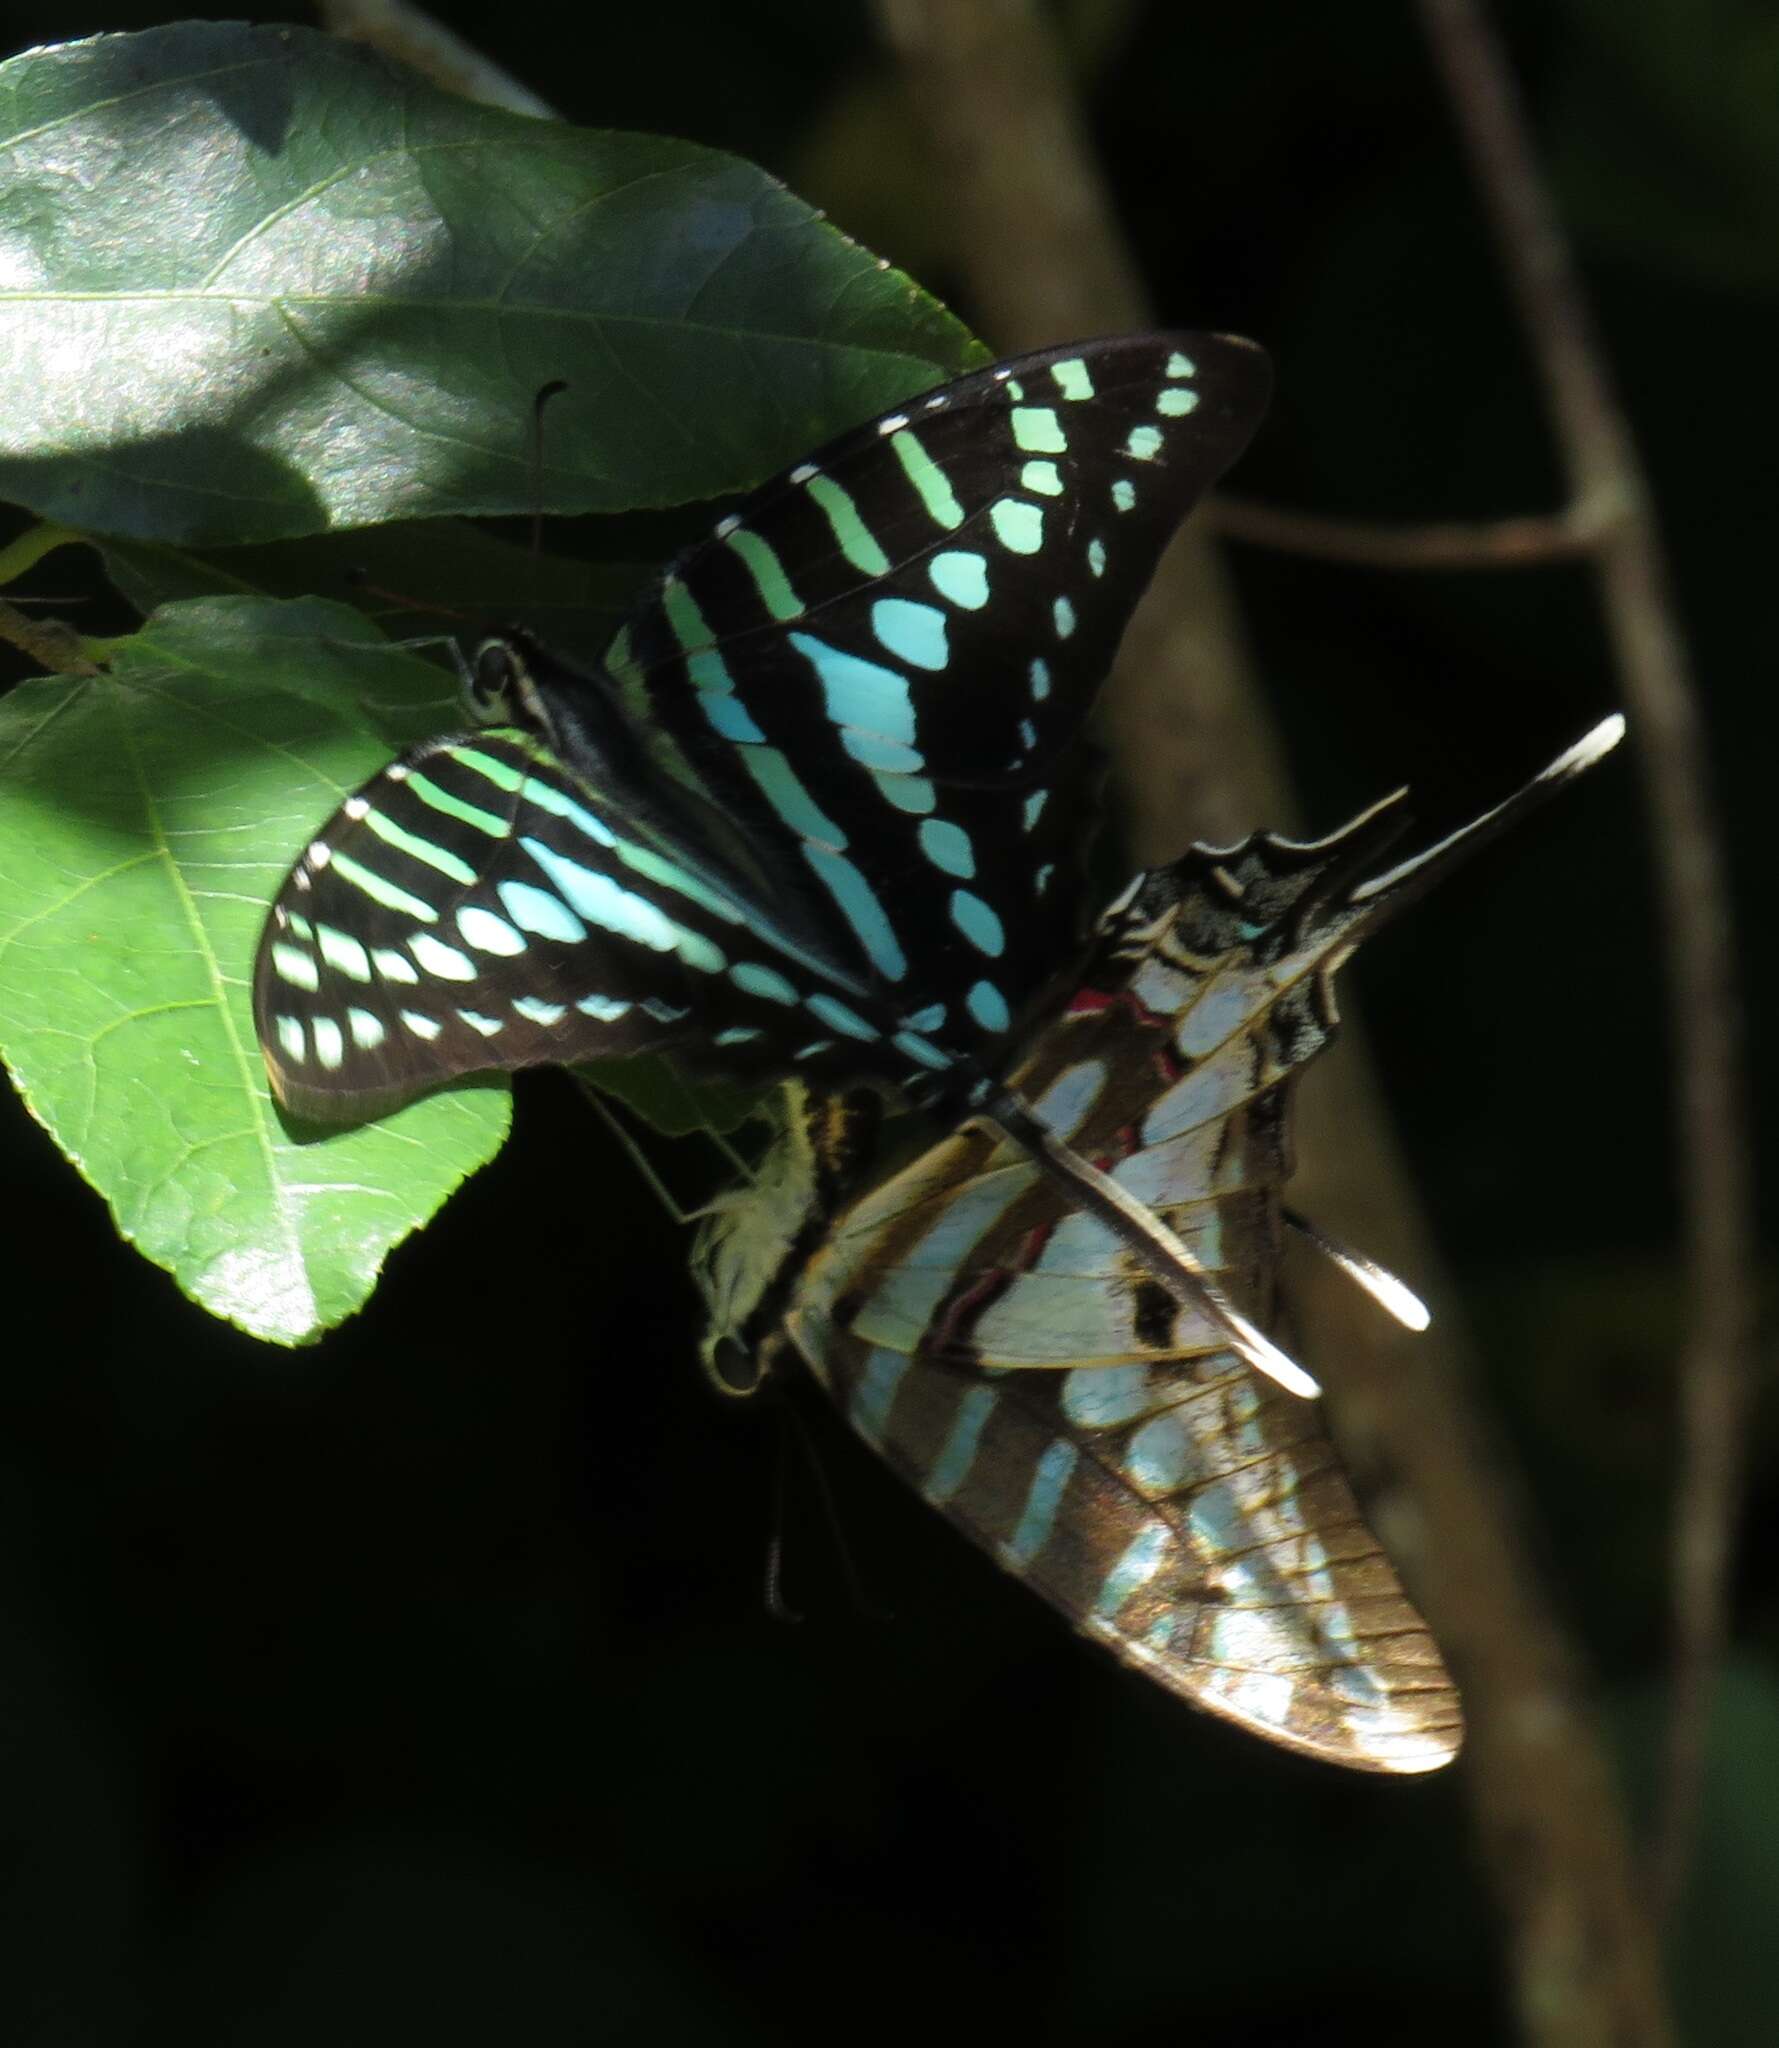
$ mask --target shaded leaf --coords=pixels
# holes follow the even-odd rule
[[[701,1133],[730,1134],[756,1114],[776,1090],[686,1078],[662,1055],[641,1056],[585,1063],[574,1069],[577,1075],[620,1101],[662,1135],[675,1139]]]
[[[594,657],[607,645],[646,569],[634,564],[586,563],[545,556],[463,521],[411,522],[248,548],[193,550],[158,542],[98,539],[111,580],[143,615],[176,600],[215,595],[293,597],[317,594],[350,603],[397,638],[473,633],[519,618],[560,647]]]
[[[1706,1760],[1689,1888],[1672,1922],[1671,1957],[1684,2040],[1696,2048],[1736,2048],[1765,2034],[1762,2019],[1779,2004],[1779,1959],[1771,1935],[1774,1897],[1779,1895],[1779,1673],[1770,1660],[1746,1652],[1730,1656],[1719,1676],[1707,1723]],[[1621,1707],[1619,1719],[1633,1786],[1648,1813],[1659,1810],[1659,1785],[1666,1753],[1668,1694],[1654,1689]]]
[[[354,1311],[367,1296],[388,1252],[498,1149],[508,1126],[509,1096],[497,1083],[430,1098],[377,1125],[311,1139],[287,1129],[272,1105],[251,1022],[250,969],[266,903],[309,831],[398,745],[458,722],[453,681],[441,670],[381,641],[358,614],[343,606],[224,600],[173,605],[114,650],[111,672],[89,680],[28,682],[0,704],[0,1046],[32,1111],[109,1204],[121,1233],[209,1310],[270,1341],[302,1342]]]

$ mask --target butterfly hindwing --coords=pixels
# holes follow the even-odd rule
[[[993,1127],[968,1119],[898,1161],[860,1160],[832,1100],[795,1091],[755,1183],[712,1212],[700,1247],[716,1360],[725,1339],[754,1349],[765,1366],[788,1348],[825,1384],[857,1430],[942,1513],[1091,1637],[1180,1696],[1285,1746],[1358,1768],[1414,1773],[1448,1762],[1462,1743],[1461,1705],[1435,1644],[1370,1530],[1315,1405],[1285,1394],[1234,1356],[1225,1324],[1176,1299]],[[1211,1278],[1262,1329],[1277,1329],[1284,1243],[1299,1225],[1284,1211],[1294,1082],[1336,1030],[1334,975],[1363,940],[1454,865],[1611,750],[1625,727],[1610,716],[1504,801],[1391,867],[1382,865],[1408,818],[1400,792],[1326,840],[1305,845],[1262,832],[1229,849],[1198,848],[1137,880],[1103,915],[1079,983],[1030,1039],[1008,1077],[1042,1122],[1173,1227]],[[1318,1245],[1412,1328],[1423,1326],[1421,1305],[1370,1263],[1318,1236]],[[749,1235],[756,1212],[785,1248],[773,1270]]]
[[[820,984],[801,963],[762,939],[727,894],[651,842],[616,800],[602,804],[526,732],[493,730],[413,748],[347,800],[293,868],[266,922],[255,972],[255,1015],[275,1089],[289,1110],[310,1118],[376,1114],[422,1087],[459,1074],[668,1049],[693,1032],[744,1073],[750,1053],[796,1012],[806,1038],[819,1028],[798,994]]]
[[[840,1207],[782,1303],[782,1330],[862,1434],[937,1508],[1086,1632],[1181,1696],[1287,1746],[1361,1768],[1416,1772],[1448,1761],[1462,1739],[1459,1703],[1432,1641],[1364,1520],[1315,1406],[1282,1393],[1238,1360],[1217,1322],[1172,1300],[1100,1223],[1070,1211],[1051,1183],[994,1131],[967,1123]],[[1153,1208],[1188,1242],[1207,1271],[1263,1328],[1277,1327],[1291,1084],[1334,1029],[1330,976],[1375,906],[1348,886],[1394,834],[1394,817],[1379,811],[1327,844],[1304,849],[1265,836],[1155,872],[1106,919],[1084,981],[1015,1067],[1010,1079],[1056,1132]]]
[[[1315,1407],[1278,1391],[1225,1352],[1183,1362],[1162,1352],[1145,1364],[992,1375],[840,1336],[823,1344],[821,1377],[854,1426],[941,1513],[1090,1637],[1179,1696],[1285,1746],[1357,1768],[1409,1772],[1437,1768],[1456,1753],[1463,1733],[1458,1699],[1431,1638],[1363,1518]]]

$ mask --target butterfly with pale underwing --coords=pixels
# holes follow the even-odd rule
[[[1352,1767],[1406,1774],[1449,1762],[1463,1737],[1459,1700],[1434,1642],[1369,1528],[1318,1412],[1248,1369],[1218,1319],[1176,1301],[1097,1218],[1070,1211],[1055,1185],[984,1119],[966,1117],[884,1159],[870,1099],[791,1088],[758,1174],[712,1207],[694,1261],[710,1310],[707,1360],[718,1385],[752,1384],[792,1359],[805,1364],[863,1436],[942,1514],[1117,1657],[1187,1700],[1286,1747]],[[1292,1215],[1286,1206],[1294,1085],[1337,1027],[1332,977],[1360,943],[1450,866],[1611,748],[1623,728],[1611,718],[1505,802],[1421,854],[1383,865],[1406,820],[1400,795],[1314,845],[1259,834],[1231,849],[1200,848],[1141,878],[1103,915],[1082,977],[1026,1040],[1008,1077],[1037,1118],[1166,1220],[1225,1294],[1263,1331],[1276,1328],[1286,1240],[1301,1235],[1414,1328],[1426,1314],[1394,1278]]]

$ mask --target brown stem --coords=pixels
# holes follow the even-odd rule
[[[34,619],[9,602],[0,601],[0,639],[23,652],[49,673],[89,678],[101,672],[76,629],[57,619]]]
[[[981,326],[1007,351],[1149,324],[1150,308],[1089,142],[1064,62],[1052,37],[1024,0],[874,0],[883,33],[897,55],[943,171],[953,251],[965,270]],[[1288,816],[1286,773],[1245,645],[1224,565],[1203,532],[1189,527],[1164,557],[1150,594],[1131,626],[1106,700],[1106,734],[1127,800],[1134,854],[1145,863],[1173,857],[1191,831],[1228,840],[1263,817],[1278,823]]]
[[[1553,2047],[1585,2041],[1654,2048],[1668,2038],[1650,1928],[1599,1736],[1579,1696],[1571,1657],[1522,1548],[1520,1504],[1467,1389],[1451,1331],[1416,1340],[1405,1362],[1375,1317],[1333,1287],[1308,1302],[1344,1433],[1381,1447],[1399,1482],[1379,1524],[1464,1683],[1471,1710],[1469,1789],[1510,1938],[1524,2038]],[[983,327],[1005,348],[1023,347],[1143,323],[1148,311],[1050,34],[1033,0],[876,0],[877,13],[944,162],[957,253]],[[1284,780],[1217,562],[1201,537],[1189,533],[1173,551],[1128,636],[1112,695],[1112,739],[1145,853],[1176,851],[1188,827],[1220,838],[1285,814]],[[1306,1093],[1300,1146],[1310,1202],[1391,1264],[1424,1279],[1436,1266],[1352,1034]]]
[[[1397,524],[1332,518],[1282,509],[1220,492],[1205,502],[1206,522],[1225,539],[1331,562],[1393,570],[1466,570],[1516,568],[1589,556],[1598,544],[1598,532],[1569,515],[1533,516],[1488,522]]]
[[[1606,623],[1641,753],[1665,930],[1671,1022],[1679,1067],[1677,1157],[1683,1186],[1688,1334],[1680,1369],[1682,1440],[1673,1565],[1675,1664],[1666,1775],[1654,1862],[1660,1898],[1671,1904],[1683,1885],[1696,1829],[1708,1711],[1728,1628],[1726,1577],[1737,1513],[1740,1427],[1746,1404],[1753,1324],[1751,1167],[1743,1137],[1745,1097],[1731,917],[1690,662],[1676,619],[1661,542],[1640,462],[1588,314],[1570,253],[1534,161],[1524,112],[1499,43],[1475,0],[1418,0],[1424,23],[1464,139],[1544,385],[1576,504],[1615,507],[1596,545]]]

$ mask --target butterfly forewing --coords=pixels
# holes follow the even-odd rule
[[[274,1081],[286,1105],[316,1119],[371,1115],[429,1084],[468,1072],[671,1047],[685,1066],[734,1077],[872,1078],[934,1090],[967,1059],[992,1064],[1078,938],[1091,774],[1079,727],[1160,549],[1188,506],[1244,446],[1264,406],[1269,376],[1260,350],[1226,337],[1174,334],[1085,343],[980,371],[845,436],[758,491],[646,594],[609,651],[609,675],[581,672],[514,634],[513,667],[527,667],[539,730],[437,742],[399,760],[322,825],[273,906],[255,979],[258,1025]]]
[[[1362,1768],[1416,1772],[1448,1761],[1462,1739],[1458,1701],[1435,1646],[1366,1525],[1314,1406],[1281,1393],[1235,1358],[1220,1327],[1158,1288],[1099,1223],[1068,1211],[1050,1184],[995,1133],[968,1124],[841,1209],[799,1275],[783,1314],[785,1333],[864,1435],[948,1517],[1091,1635],[1180,1695],[1290,1747]],[[1153,876],[1103,927],[1098,952],[1073,1000],[1040,1034],[1010,1078],[1053,1128],[1166,1218],[1231,1297],[1264,1328],[1276,1322],[1291,1083],[1334,1028],[1329,977],[1366,915],[1345,885],[1388,839],[1393,822],[1375,813],[1344,837],[1307,850],[1262,837],[1227,853],[1196,852]]]
[[[1245,446],[1266,405],[1270,370],[1257,347],[1228,337],[1181,333],[1107,339],[1009,360],[914,401],[838,440],[757,492],[705,542],[675,562],[619,635],[608,661],[663,768],[714,800],[788,891],[821,890],[836,943],[885,992],[914,991],[942,1044],[974,1052],[1003,1040],[1028,999],[1072,952],[1079,931],[1084,829],[1080,728],[1161,550],[1189,507]]]

